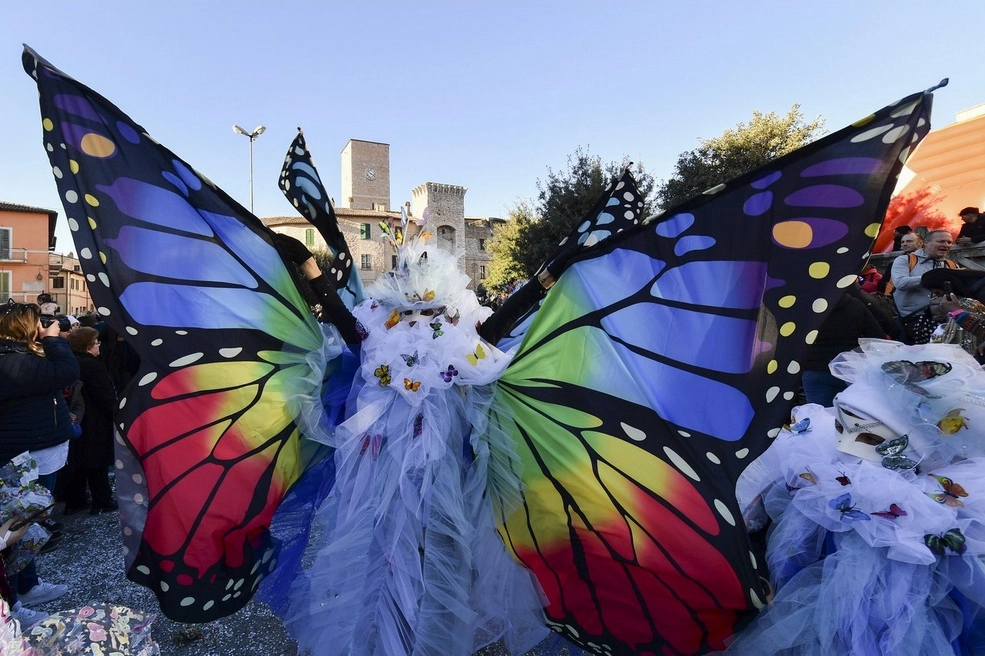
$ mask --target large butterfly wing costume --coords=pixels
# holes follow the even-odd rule
[[[844,288],[854,283],[877,231],[902,163],[929,128],[930,94],[919,92],[863,120],[685,204],[649,224],[613,236],[579,257],[548,294],[498,386],[500,401],[512,410],[523,467],[524,507],[505,520],[502,535],[519,560],[534,572],[548,597],[547,621],[569,639],[597,653],[648,654],[698,654],[719,649],[747,616],[766,601],[768,575],[748,540],[734,491],[741,471],[764,450],[788,416],[800,377],[799,360]]]
[[[323,375],[309,364],[332,349],[262,225],[237,203],[161,145],[107,100],[66,76],[26,48],[23,59],[26,71],[38,81],[45,144],[93,302],[100,316],[135,347],[141,357],[141,369],[120,400],[117,484],[121,505],[128,577],[154,590],[166,615],[178,620],[198,622],[226,616],[242,607],[277,560],[268,529],[277,505],[312,460],[325,452],[301,441],[297,423],[300,399],[317,395]]]
[[[757,172],[735,180],[647,225],[633,227],[580,250],[529,324],[518,352],[499,383],[498,395],[523,460],[524,506],[503,521],[502,536],[517,558],[534,572],[547,595],[547,621],[567,638],[598,653],[698,654],[716,648],[765,597],[763,566],[751,551],[733,489],[743,467],[764,450],[789,411],[799,373],[797,361],[842,288],[853,282],[876,231],[903,161],[929,127],[930,94],[916,94]],[[132,339],[143,359],[141,373],[122,401],[120,421],[125,478],[137,486],[133,515],[125,520],[129,577],[155,590],[166,615],[183,621],[204,621],[233,612],[245,603],[277,558],[267,530],[275,507],[309,462],[299,436],[295,395],[315,395],[324,374],[312,363],[338,355],[310,317],[269,237],[254,217],[161,146],[108,102],[26,50],[23,64],[39,83],[46,146],[97,309],[112,326]],[[305,435],[320,429],[309,419]]]

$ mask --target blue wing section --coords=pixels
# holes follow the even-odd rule
[[[319,230],[333,256],[333,260],[327,275],[333,283],[344,303],[351,309],[366,297],[359,275],[353,272],[352,253],[341,231],[333,206],[314,165],[301,130],[287,152],[280,177],[280,188],[293,206]]]

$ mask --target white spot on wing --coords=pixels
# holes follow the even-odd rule
[[[172,361],[169,366],[173,368],[182,367],[195,362],[202,358],[204,354],[200,352],[196,353],[192,353]]]
[[[677,453],[665,445],[664,451],[667,456],[679,470],[694,481],[699,481],[701,480],[699,476],[689,464]]]
[[[631,439],[635,441],[641,441],[645,440],[646,436],[645,432],[639,429],[622,422],[620,424],[627,436]]]
[[[715,499],[714,504],[716,509],[726,522],[728,522],[731,526],[735,526],[736,524],[735,518],[728,508],[725,503],[718,499]]]

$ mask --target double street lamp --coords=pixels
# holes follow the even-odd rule
[[[251,133],[238,125],[232,126],[234,133],[246,136],[250,142],[250,212],[254,213],[253,180],[253,142],[267,129],[262,125],[257,126]]]

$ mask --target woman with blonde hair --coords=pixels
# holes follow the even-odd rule
[[[61,390],[79,379],[79,366],[66,340],[58,337],[59,329],[57,321],[42,327],[38,305],[10,302],[0,307],[0,465],[28,450],[37,463],[40,472],[39,483],[51,489],[55,472],[63,466],[67,458],[69,440],[73,434],[69,410]],[[18,597],[26,604],[44,603],[59,597],[67,591],[67,586],[47,583],[38,578],[33,559],[28,567],[11,579],[11,586]],[[29,625],[38,619],[37,614],[15,602],[13,606],[15,618],[20,613]]]

